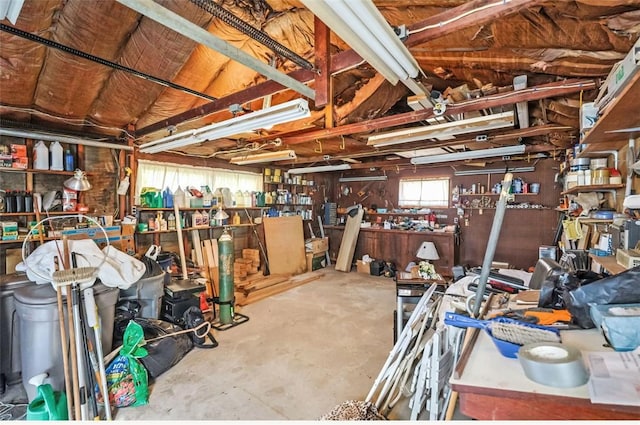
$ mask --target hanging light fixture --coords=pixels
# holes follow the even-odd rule
[[[294,150],[284,150],[280,151],[277,151],[243,155],[231,158],[230,161],[231,164],[240,165],[244,165],[258,163],[262,163],[276,161],[288,160],[292,160],[297,158],[296,154]]]
[[[140,148],[140,152],[153,154],[171,149],[182,147],[210,140],[215,140],[238,134],[292,121],[310,116],[308,102],[303,98],[294,100],[246,114],[237,116],[225,121],[218,122],[196,129],[180,132],[145,144]]]
[[[64,181],[64,186],[69,189],[77,191],[86,191],[91,189],[92,187],[86,176],[85,172],[79,169],[76,169],[72,177]]]

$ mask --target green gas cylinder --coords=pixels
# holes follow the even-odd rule
[[[234,288],[234,244],[232,236],[225,227],[222,234],[218,240],[219,270],[219,284],[220,324],[231,324],[234,316],[233,308]]]
[[[38,395],[29,404],[27,408],[27,420],[40,420],[55,421],[68,420],[67,398],[64,392],[54,391],[50,384],[42,384],[37,387]]]

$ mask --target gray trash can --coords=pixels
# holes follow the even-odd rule
[[[17,317],[14,300],[14,292],[20,288],[31,285],[36,285],[23,274],[12,273],[7,275],[0,276],[0,372],[6,380],[6,384],[13,384],[20,381],[21,362],[20,361],[20,350]]]
[[[160,315],[162,300],[164,293],[164,279],[166,272],[161,274],[141,279],[125,290],[120,290],[120,300],[135,300],[139,301],[141,308],[138,317],[159,319]]]
[[[63,365],[56,292],[50,284],[26,286],[15,291],[15,305],[18,318],[22,382],[30,402],[37,394],[35,386],[28,383],[29,379],[37,374],[46,373],[50,376],[45,382],[50,383],[55,391],[64,391],[64,372]],[[106,356],[111,350],[112,343],[115,308],[118,298],[118,288],[107,287],[97,281],[93,286],[95,299],[102,325],[102,340],[103,352]],[[93,335],[93,330],[87,327],[87,335]],[[66,307],[63,312],[67,318]],[[63,297],[65,306],[67,298]]]

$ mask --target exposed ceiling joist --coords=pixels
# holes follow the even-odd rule
[[[311,99],[315,98],[314,90],[302,83],[276,70],[272,67],[258,60],[252,56],[213,35],[204,29],[173,12],[163,7],[151,0],[116,0],[120,3],[157,22],[199,43],[219,52],[230,58],[295,91]]]

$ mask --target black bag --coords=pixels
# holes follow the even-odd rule
[[[568,309],[572,315],[573,321],[581,327],[586,329],[595,327],[590,315],[590,304],[602,305],[609,304],[628,304],[640,302],[640,265],[616,275],[604,278],[570,291],[563,296]]]
[[[214,348],[218,346],[218,343],[211,330],[206,334],[204,334],[204,327],[197,331],[188,333],[194,345],[199,348]],[[185,329],[194,329],[201,325],[205,322],[203,314],[199,307],[191,306],[183,314],[183,321]],[[206,336],[212,341],[210,343],[206,343]]]
[[[173,323],[157,319],[133,317],[129,319],[122,318],[115,323],[114,330],[114,346],[121,346],[124,332],[123,331],[131,319],[143,328],[145,340],[148,341],[144,346],[148,351],[148,355],[139,359],[151,377],[155,378],[169,369],[180,361],[193,347],[193,342],[188,333],[166,336],[167,335],[183,331],[181,327]],[[166,337],[152,341],[150,341],[161,336]]]
[[[580,270],[573,273],[565,272],[557,273],[547,276],[541,286],[538,307],[557,309],[567,309],[566,300],[570,291],[574,290],[582,286],[602,278],[602,275],[590,271]]]

